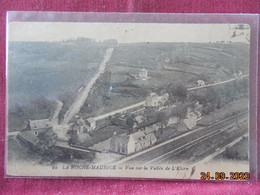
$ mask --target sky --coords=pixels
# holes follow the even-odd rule
[[[9,24],[8,35],[8,41],[48,41],[52,42],[56,41],[60,41],[68,39],[75,39],[79,37],[94,39],[97,41],[102,41],[108,39],[116,39],[120,43],[151,42],[206,42],[228,41],[235,42],[241,42],[248,43],[250,35],[250,29],[239,30],[235,29],[236,25],[234,24],[180,24],[158,23],[80,23],[58,22],[14,22]],[[237,36],[235,38],[231,38],[234,33],[235,30]]]

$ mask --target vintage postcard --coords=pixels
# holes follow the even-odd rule
[[[8,108],[7,113],[7,140],[6,174],[10,176],[33,176],[94,177],[180,179],[217,179],[221,177],[230,181],[238,171],[246,179],[249,175],[249,105],[250,27],[246,24],[223,23],[221,24],[155,23],[85,22],[12,22],[8,24],[7,89]]]

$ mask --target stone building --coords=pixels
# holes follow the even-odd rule
[[[53,126],[52,122],[48,119],[41,119],[39,120],[28,120],[27,129],[33,131],[34,134],[37,135],[42,132],[47,131],[48,131],[52,130]]]
[[[148,74],[147,70],[143,68],[143,70],[142,68],[139,72],[139,75],[138,75],[141,79],[146,80],[148,76]]]
[[[145,134],[144,132],[140,131],[139,131],[129,135],[124,134],[118,135],[116,134],[111,138],[110,143],[110,151],[117,153],[128,155],[142,150],[151,146],[155,144],[157,140],[155,135],[153,133]]]
[[[159,105],[159,98],[157,94],[153,92],[154,93],[149,94],[146,98],[146,106],[149,107],[154,107]]]

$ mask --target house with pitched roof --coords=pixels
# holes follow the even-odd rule
[[[167,93],[161,96],[159,96],[154,92],[150,93],[146,98],[146,102],[145,105],[148,107],[156,107],[160,105],[165,103],[169,98],[169,94]]]
[[[157,140],[155,135],[152,133],[146,134],[142,131],[139,131],[129,135],[125,134],[119,134],[121,135],[114,134],[110,141],[110,151],[117,153],[124,154],[126,155],[134,153],[149,147],[155,144]]]
[[[179,123],[178,130],[180,131],[184,131],[193,129],[197,125],[197,121],[201,120],[202,116],[202,114],[198,111],[192,108],[188,107],[187,109],[186,118],[180,121],[182,122]]]
[[[154,92],[152,93],[150,93],[146,98],[146,106],[149,107],[155,107],[159,105],[159,100],[158,95]]]
[[[52,122],[48,119],[41,119],[39,120],[28,120],[27,129],[33,131],[34,134],[37,135],[42,132],[47,131],[53,130],[52,129],[53,126]]]
[[[80,118],[72,125],[72,129],[67,133],[71,134],[73,133],[77,134],[86,133],[92,131],[96,128],[96,122],[93,118],[89,118],[86,120],[82,119],[84,118]]]

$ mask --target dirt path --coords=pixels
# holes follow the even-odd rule
[[[56,106],[52,119],[53,124],[58,124],[59,122],[59,121],[58,117],[61,110],[63,106],[63,103],[61,101],[57,100],[56,102]]]
[[[143,106],[145,105],[145,101],[141,101],[143,102],[138,103],[128,106],[125,107],[111,112],[107,113],[94,117],[94,118],[96,121],[99,120],[106,118],[110,116],[112,116],[118,113],[121,113],[130,109],[132,109],[138,107]],[[236,78],[232,78],[234,79],[231,79],[220,82],[207,85],[195,87],[194,88],[190,88],[188,89],[189,91],[198,89],[205,88],[217,85],[223,84],[236,80]],[[241,79],[246,77],[249,75],[244,75],[240,77]]]
[[[144,101],[128,106],[125,107],[111,112],[101,115],[100,115],[96,117],[94,117],[94,120],[97,120],[95,121],[100,120],[106,118],[110,116],[112,116],[118,113],[121,113],[128,110],[138,107],[143,106],[145,105],[145,101]]]
[[[205,88],[217,85],[223,84],[234,81],[238,78],[234,78],[232,79],[231,79],[223,81],[216,83],[206,85],[202,86],[201,86],[190,88],[187,90],[189,91],[198,89]],[[250,76],[248,75],[243,75],[239,77],[240,79]]]
[[[186,71],[176,68],[167,66],[163,66],[163,69],[168,71],[172,71],[184,73],[194,75],[200,78],[201,76],[200,75],[193,72]]]
[[[110,48],[106,50],[105,55],[103,60],[99,66],[98,70],[94,76],[87,84],[83,91],[79,94],[78,95],[75,100],[66,113],[64,117],[63,124],[67,124],[80,110],[81,108],[84,104],[88,96],[88,95],[92,88],[95,83],[101,74],[104,73],[105,68],[108,61],[110,60],[113,53],[114,48]]]

